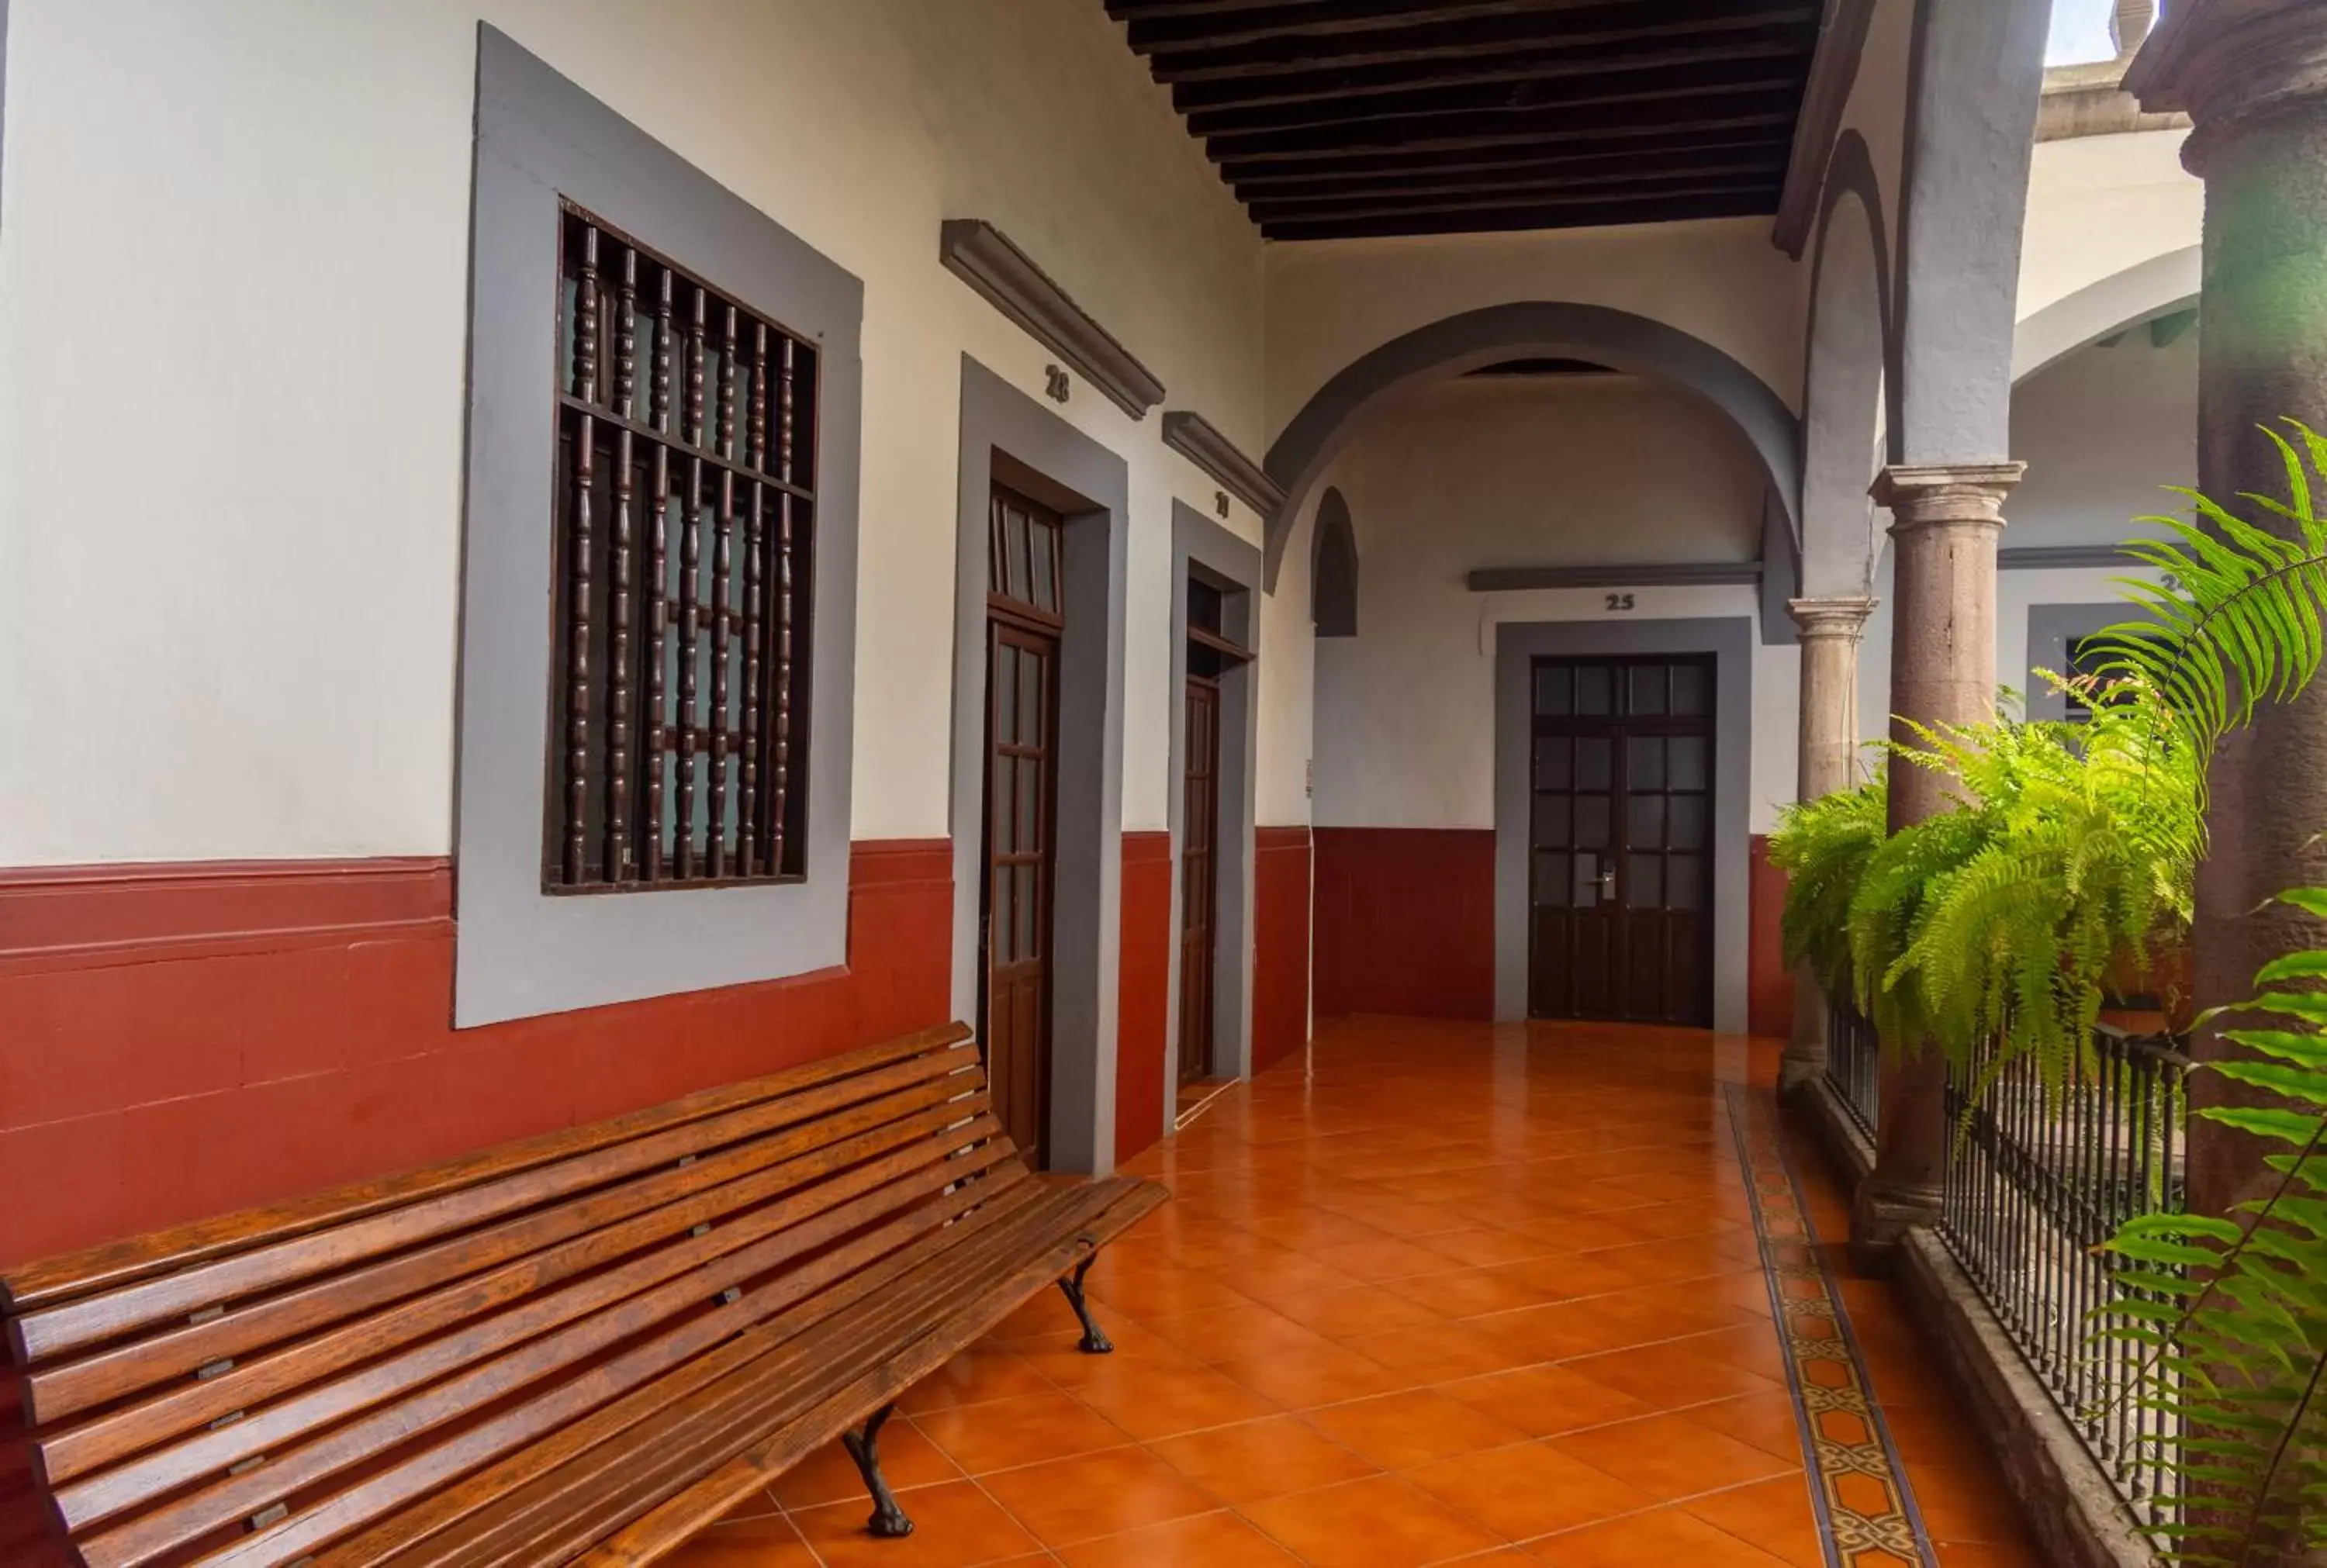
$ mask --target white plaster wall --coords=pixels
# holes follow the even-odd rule
[[[14,0],[9,14],[5,228],[0,228],[0,863],[444,853],[450,843],[474,27],[481,14],[865,281],[864,402],[854,827],[858,838],[945,834],[959,355],[967,350],[1031,393],[1051,357],[937,265],[942,218],[994,219],[1192,406],[1251,452],[1262,449],[1262,247],[1117,29],[1091,0],[668,0],[654,6],[582,0]],[[1133,512],[1124,808],[1129,827],[1165,823],[1170,499],[1210,509],[1214,485],[1085,386],[1062,414],[1128,460]]]
[[[1349,500],[1360,561],[1359,637],[1315,641],[1316,821],[1322,826],[1491,827],[1493,628],[1500,622],[1607,618],[1604,589],[1471,593],[1463,574],[1483,566],[1751,560],[1758,554],[1763,478],[1749,447],[1723,416],[1687,395],[1628,377],[1454,379],[1407,393],[1370,417],[1327,477]],[[1762,831],[1792,786],[1796,651],[1756,646],[1752,830]],[[1637,589],[1628,620],[1755,614],[1759,591],[1738,585]]]
[[[2182,167],[2179,155],[2187,130],[2163,130],[2049,141],[2037,144],[2033,156],[2016,312],[2021,321],[2078,291],[2153,257],[2197,245],[2201,236],[2204,184]]]
[[[1262,595],[1260,614],[1261,659],[1256,786],[1256,824],[1261,826],[1301,826],[1313,821],[1310,785],[1315,723],[1313,708],[1317,660],[1341,639],[1315,638],[1312,607],[1315,512],[1323,492],[1336,482],[1341,470],[1337,463],[1307,498],[1288,537],[1275,591]]]
[[[1916,0],[1877,0],[1841,122],[1843,128],[1857,130],[1866,142],[1883,198],[1888,255],[1896,262],[1901,254],[1897,230],[1903,206],[1902,159]]]
[[[1771,245],[1766,217],[1526,233],[1320,241],[1267,247],[1267,425],[1273,439],[1326,381],[1358,358],[1402,334],[1451,315],[1494,304],[1529,301],[1585,303],[1629,311],[1691,332],[1739,360],[1797,408],[1802,358],[1802,312],[1795,264]]]
[[[2006,546],[2105,544],[2154,530],[2137,527],[2134,519],[2150,514],[2187,512],[2186,502],[2162,487],[2194,485],[2197,469],[2198,333],[2193,328],[2163,349],[2154,346],[2147,326],[2135,326],[2113,347],[2089,346],[2042,370],[2015,387],[2012,415],[2012,451],[2029,469],[2007,504]]]

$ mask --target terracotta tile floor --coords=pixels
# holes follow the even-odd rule
[[[1787,1387],[1720,1084],[1771,1082],[1776,1045],[1695,1033],[1581,1025],[1518,1028],[1369,1017],[1325,1028],[1308,1054],[1227,1094],[1135,1168],[1167,1181],[1177,1199],[1107,1252],[1090,1279],[1117,1354],[1082,1358],[1064,1302],[1046,1295],[912,1393],[883,1438],[885,1467],[918,1530],[901,1543],[869,1539],[861,1485],[837,1449],[819,1453],[672,1561],[687,1568],[958,1568],[1008,1562],[1103,1568],[1316,1564],[1322,1568],[1408,1568],[1435,1563],[1824,1568]],[[1844,1277],[1842,1291],[1942,1565],[2038,1568],[1996,1473],[1887,1285]],[[1812,1151],[1789,1152],[1838,1273],[1846,1201]]]

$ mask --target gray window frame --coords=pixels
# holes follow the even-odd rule
[[[468,422],[456,811],[455,1027],[801,975],[846,961],[863,290],[860,281],[488,24],[480,27],[472,244]],[[549,896],[541,886],[541,848],[548,785],[556,434],[554,374],[561,200],[582,206],[818,345],[821,359],[814,585],[805,880],[781,884],[659,891],[631,897]]]

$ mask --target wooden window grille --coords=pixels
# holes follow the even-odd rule
[[[544,886],[549,891],[609,891],[798,880],[805,875],[806,769],[813,598],[818,355],[816,346],[570,204],[564,210],[557,374],[558,424],[550,795],[544,832]]]

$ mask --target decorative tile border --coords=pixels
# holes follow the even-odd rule
[[[1764,1273],[1787,1369],[1827,1568],[1937,1568],[1937,1559],[1894,1444],[1870,1394],[1871,1379],[1798,1186],[1785,1159],[1766,1092],[1725,1085],[1730,1120],[1747,1187]]]

